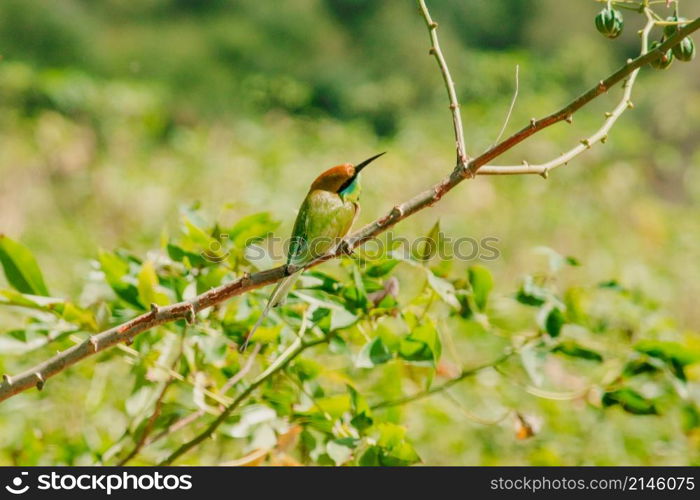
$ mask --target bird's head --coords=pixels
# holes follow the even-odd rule
[[[311,186],[310,190],[317,190],[317,189],[334,192],[342,195],[354,190],[360,173],[363,169],[373,161],[386,153],[380,153],[356,165],[348,163],[343,164],[330,168],[317,177]]]

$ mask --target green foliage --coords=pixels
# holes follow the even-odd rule
[[[237,349],[265,303],[265,293],[250,293],[202,314],[195,326],[187,327],[180,322],[137,336],[135,343],[120,355],[111,351],[104,356],[129,358],[125,388],[119,391],[125,422],[109,447],[85,448],[95,462],[114,463],[145,432],[156,435],[194,411],[218,413],[217,406],[231,401],[220,388],[234,378],[233,389],[240,393],[250,376],[239,374],[249,362],[254,372],[269,373],[298,337],[319,344],[312,352],[296,356],[278,374],[267,377],[258,392],[250,395],[219,430],[221,450],[270,449],[268,460],[294,460],[325,465],[396,466],[416,464],[422,460],[411,438],[411,426],[393,406],[396,398],[429,390],[439,393],[454,374],[444,367],[458,361],[453,350],[474,345],[477,338],[489,339],[501,353],[514,348],[519,359],[495,364],[509,383],[532,384],[531,392],[541,398],[557,398],[559,381],[550,377],[551,370],[565,370],[587,378],[602,394],[599,401],[589,397],[587,412],[623,410],[626,415],[662,418],[684,396],[688,384],[695,384],[694,367],[700,366],[700,352],[695,344],[658,338],[652,329],[633,342],[621,335],[626,328],[612,321],[598,306],[616,300],[633,305],[646,322],[654,307],[614,280],[590,289],[573,288],[558,290],[557,275],[580,264],[577,260],[539,249],[547,257],[548,272],[525,277],[517,295],[498,294],[491,272],[483,264],[438,277],[429,266],[410,259],[347,257],[330,272],[308,271],[286,305],[273,313],[274,326],[262,326],[249,342],[255,354],[241,355]],[[120,322],[155,303],[164,304],[189,297],[231,279],[238,273],[255,271],[255,265],[245,259],[245,247],[252,242],[260,245],[276,224],[266,213],[245,217],[224,232],[220,223],[208,223],[197,209],[187,209],[180,233],[164,241],[162,249],[144,259],[121,250],[98,253],[100,278],[110,291],[86,309],[67,302],[4,290],[5,304],[26,309],[27,325],[4,332],[8,343],[28,346],[40,338],[65,343],[55,332],[62,321],[73,325],[65,332],[83,333]],[[23,286],[42,275],[27,248],[6,239],[3,247],[20,276],[34,275],[32,280],[22,279]],[[399,295],[391,280],[407,272],[423,280],[423,288],[411,297]],[[227,256],[222,262],[214,262],[202,251],[223,234],[231,235],[219,249]],[[698,427],[697,411],[691,402],[681,404],[685,433]],[[520,311],[530,318],[521,325],[500,323],[504,301],[511,316]],[[473,381],[471,390],[483,390],[517,412],[521,401],[480,389],[481,382]],[[178,441],[168,435],[158,447],[144,449],[144,458]],[[160,416],[151,424],[146,424],[156,404],[162,405]],[[162,402],[156,403],[164,383],[170,384]],[[556,428],[555,415],[548,415],[545,425]],[[596,367],[614,371],[601,379]]]
[[[182,460],[209,465],[258,454],[258,463],[344,465],[477,464],[641,464],[698,463],[698,335],[677,325],[697,316],[691,299],[699,281],[692,238],[696,235],[694,155],[685,148],[698,124],[689,78],[672,73],[638,78],[647,93],[669,88],[667,99],[646,101],[612,137],[618,162],[610,151],[590,156],[582,171],[564,170],[551,189],[529,178],[469,186],[468,196],[442,199],[439,224],[428,211],[397,228],[408,236],[427,235],[437,243],[420,245],[412,255],[355,256],[305,272],[286,306],[275,309],[243,355],[237,349],[264,307],[268,289],[252,292],[200,312],[194,326],[178,321],[138,335],[132,345],[107,350],[51,378],[43,392],[30,391],[0,405],[3,464],[114,464],[127,455],[145,432],[163,386],[168,384],[146,445],[132,463],[154,464],[193,436],[300,338],[316,343],[254,390],[208,440]],[[7,0],[0,5],[0,85],[5,164],[1,176],[18,189],[3,191],[3,224],[24,243],[0,238],[0,258],[8,288],[0,290],[2,369],[14,374],[157,305],[183,300],[276,263],[270,256],[251,258],[272,231],[283,234],[308,183],[327,162],[352,161],[384,141],[394,159],[366,183],[362,217],[368,221],[444,172],[446,122],[433,114],[445,101],[433,60],[425,55],[423,27],[403,3],[333,0],[269,5],[264,2],[63,2],[47,10],[43,0]],[[629,28],[614,44],[604,44],[590,24],[564,38],[550,28],[581,13],[596,14],[593,2],[464,1],[432,3],[466,116],[479,118],[467,132],[476,152],[492,143],[512,94],[514,65],[522,63],[521,95],[512,123],[538,116],[617,66],[638,42]],[[499,259],[475,263],[439,258],[447,236],[499,236]],[[580,129],[552,129],[552,135],[522,152],[524,156],[556,154],[579,137]],[[598,127],[603,107],[575,115],[582,127]],[[581,258],[538,247],[544,271],[527,251],[544,241]],[[674,58],[693,58],[692,39],[675,49]],[[30,247],[36,254],[57,296],[50,296]],[[184,207],[177,227],[177,203],[198,198],[205,204]],[[443,389],[457,374],[495,363]],[[407,403],[403,399],[429,390],[436,394]],[[592,427],[605,445],[589,447]],[[229,201],[215,221],[204,216]]]
[[[23,245],[10,239],[7,236],[0,234],[0,263],[2,266],[9,284],[15,288],[18,292],[34,295],[48,296],[49,293],[44,282],[43,277],[35,259],[30,250]]]

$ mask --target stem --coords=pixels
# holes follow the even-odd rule
[[[448,94],[449,102],[449,107],[451,111],[456,145],[457,159],[457,167],[464,167],[469,160],[466,150],[464,136],[459,104],[454,85],[447,63],[441,50],[437,34],[437,29],[438,25],[431,17],[424,0],[418,0],[419,8],[428,28],[430,39],[432,44],[429,53],[435,57],[439,67]]]
[[[609,131],[624,112],[632,107],[631,96],[633,87],[639,72],[639,67],[632,72],[623,85],[623,96],[612,112],[606,114],[606,119],[600,129],[590,136],[581,140],[579,145],[543,164],[531,165],[524,161],[522,165],[508,166],[485,166],[479,169],[478,175],[504,175],[527,174],[537,174],[546,178],[550,170],[563,165],[567,165],[569,161],[591,148],[595,144],[599,142],[604,143],[607,139]],[[649,34],[655,23],[652,17],[650,9],[646,9],[647,22],[642,32],[641,51],[641,56],[647,54]]]

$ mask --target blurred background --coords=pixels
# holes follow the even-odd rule
[[[310,182],[324,169],[342,162],[357,162],[384,149],[389,153],[364,174],[362,223],[371,221],[442,177],[454,164],[451,121],[441,77],[431,57],[426,29],[413,1],[333,0],[292,0],[281,2],[246,0],[2,0],[0,12],[0,231],[28,245],[37,257],[54,295],[77,297],[98,249],[126,248],[141,255],[178,227],[180,207],[199,202],[209,218],[230,221],[266,209],[281,222],[277,236],[286,236]],[[435,206],[398,225],[395,232],[408,236],[426,235],[437,219],[449,237],[498,238],[499,259],[486,263],[502,292],[514,290],[520,276],[541,264],[532,247],[545,245],[582,263],[563,278],[585,286],[612,278],[640,290],[667,309],[682,331],[700,327],[700,218],[700,64],[675,62],[667,72],[643,67],[633,94],[634,107],[619,120],[605,145],[598,146],[549,176],[483,177],[463,183]],[[468,153],[478,154],[495,141],[513,96],[515,68],[519,64],[520,94],[507,132],[561,107],[638,53],[641,17],[627,11],[624,36],[612,42],[597,34],[592,20],[602,5],[591,0],[443,0],[429,3],[461,99]],[[416,421],[413,436],[421,456],[430,464],[582,462],[576,443],[506,446],[492,430],[435,413],[432,420]],[[575,115],[573,125],[558,124],[501,158],[499,163],[542,162],[568,149],[603,124],[603,113],[616,104],[622,90],[616,88]],[[684,452],[640,451],[623,446],[600,453],[599,463],[679,463]],[[700,4],[683,2],[683,16],[700,16]],[[572,430],[574,442],[585,442],[591,426]],[[472,432],[485,433],[477,446],[471,446]],[[451,430],[435,435],[433,424]]]

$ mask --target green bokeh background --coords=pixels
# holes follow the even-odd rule
[[[178,227],[179,207],[199,201],[209,217],[229,221],[266,209],[282,221],[278,235],[287,235],[309,183],[326,167],[388,151],[364,176],[362,223],[371,221],[442,177],[454,164],[451,122],[440,74],[428,52],[427,33],[413,1],[335,0],[260,1],[256,0],[2,0],[0,12],[0,231],[22,241],[36,254],[53,295],[76,297],[99,248],[123,247],[142,255]],[[398,235],[424,236],[437,220],[451,237],[498,238],[499,259],[486,263],[496,279],[496,290],[506,294],[517,286],[518,277],[543,264],[532,248],[544,244],[583,263],[565,273],[563,280],[585,286],[613,278],[642,291],[668,311],[681,331],[700,327],[700,149],[700,63],[675,63],[665,73],[643,67],[633,94],[634,107],[619,120],[605,145],[599,145],[544,180],[537,176],[483,177],[463,183],[439,203],[395,227]],[[601,4],[586,0],[446,0],[429,2],[461,100],[468,152],[479,153],[495,141],[513,93],[515,66],[520,65],[520,93],[508,131],[563,106],[637,53],[642,17],[626,12],[625,32],[619,40],[610,41],[597,34],[592,21]],[[425,401],[407,409],[409,431],[424,462],[431,464],[642,464],[687,463],[690,450],[678,443],[664,441],[663,424],[615,413],[604,422],[572,417],[572,403],[552,401],[545,404],[551,426],[538,441],[519,442],[501,426],[485,427],[462,418],[438,401]],[[108,422],[124,396],[117,381],[127,368],[114,361],[102,366],[92,360],[52,381],[52,400],[22,400],[2,407],[0,464],[13,464],[14,436],[23,435],[30,462],[47,463],[86,437],[86,413],[69,402],[89,396],[92,375],[110,380],[112,405],[88,414]],[[502,157],[502,163],[545,161],[569,148],[602,124],[604,112],[616,104],[622,90],[616,88],[575,115],[573,124],[557,124]],[[489,404],[482,388],[463,389],[474,408]],[[700,4],[685,1],[683,15],[700,16]],[[45,446],[63,450],[46,459]],[[0,315],[11,327],[12,316]]]

